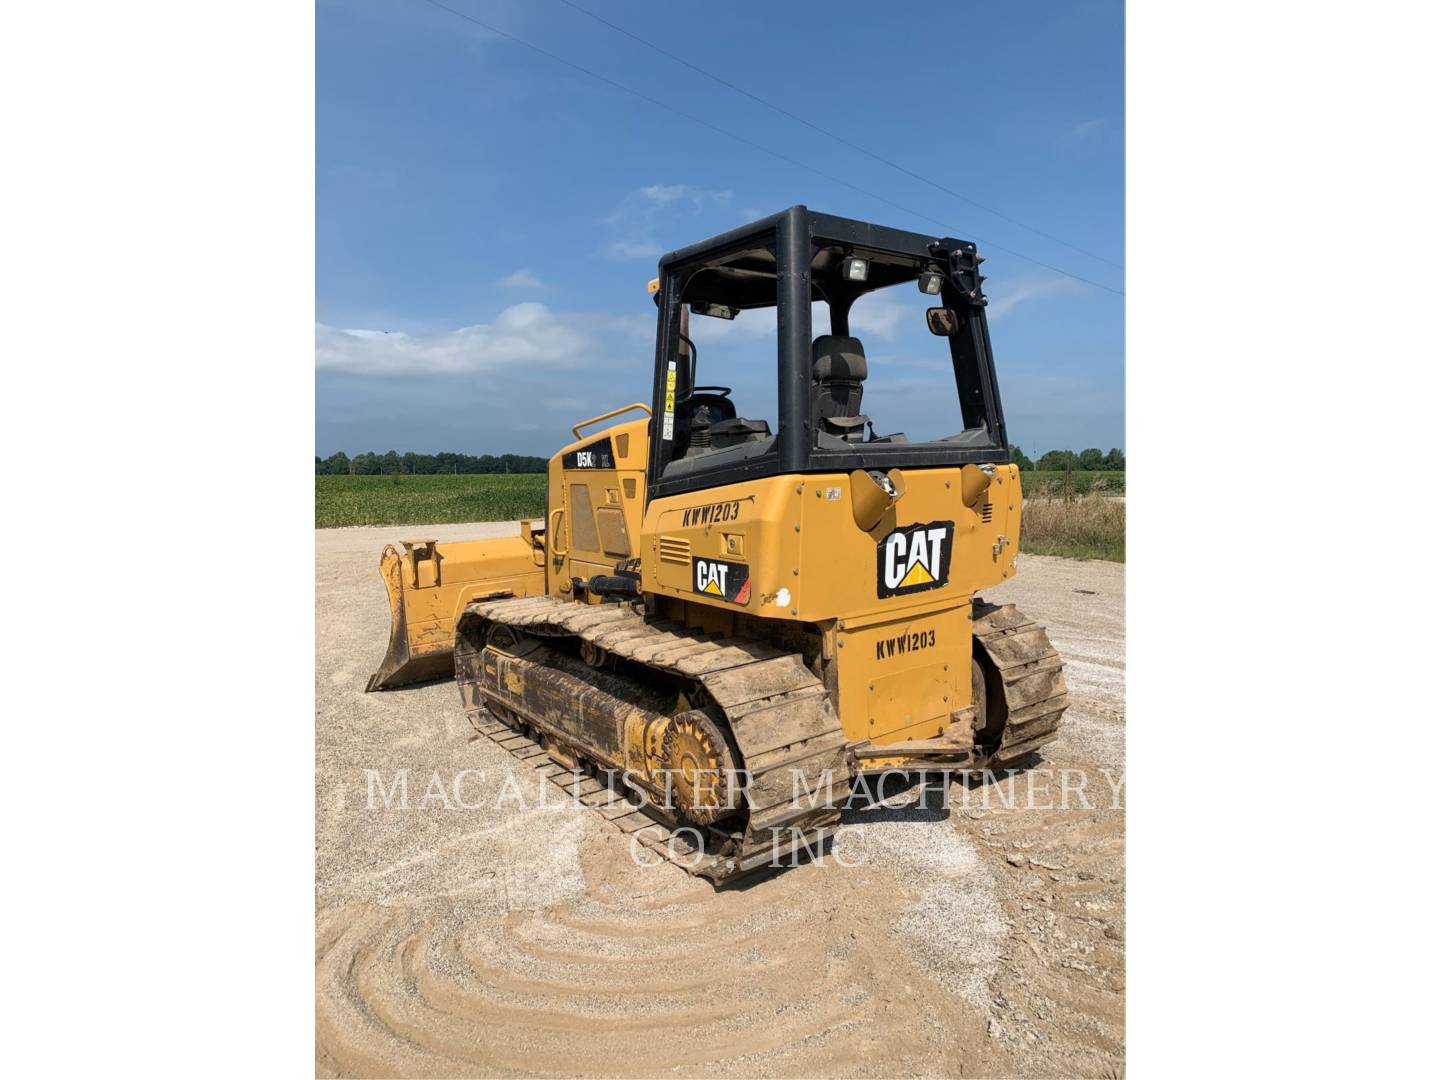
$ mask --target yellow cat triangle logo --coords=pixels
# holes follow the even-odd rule
[[[899,588],[906,588],[931,583],[935,580],[921,563],[916,562],[901,581]]]
[[[706,593],[719,596],[724,596],[716,580],[712,578],[702,591]]]

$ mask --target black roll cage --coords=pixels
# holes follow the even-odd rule
[[[648,489],[650,499],[772,475],[1009,462],[1010,455],[991,349],[975,244],[950,238],[937,238],[814,212],[801,205],[667,254],[659,262],[658,308]],[[821,250],[834,247],[879,255],[890,253],[935,264],[947,270],[939,301],[958,312],[966,325],[949,342],[967,430],[982,424],[989,438],[954,446],[943,442],[882,444],[860,443],[842,450],[817,447],[811,416],[811,302],[825,299],[829,308],[832,334],[847,335],[850,308],[860,295],[914,277],[913,270],[887,281],[884,262],[871,261],[871,277],[862,287],[827,297],[811,279],[811,263]],[[774,268],[758,265],[727,270],[726,301],[743,309],[777,306],[778,431],[766,452],[743,460],[703,465],[680,476],[664,477],[674,440],[664,438],[669,362],[676,360],[674,400],[678,407],[689,393],[690,363],[680,363],[680,301],[688,280],[710,262],[743,252],[769,253]]]

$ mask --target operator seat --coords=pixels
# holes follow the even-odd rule
[[[738,418],[735,405],[728,397],[717,393],[700,392],[691,394],[681,405],[677,413],[676,442],[679,456],[690,457],[733,447],[742,443],[760,441],[770,436],[771,432],[767,421]]]
[[[864,382],[868,373],[863,346],[859,339],[847,336],[821,335],[812,343],[812,417],[817,432],[852,442],[863,442],[864,428],[870,419],[860,412]]]

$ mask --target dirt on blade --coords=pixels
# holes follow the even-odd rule
[[[552,795],[524,764],[469,727],[451,682],[365,695],[365,680],[385,647],[389,615],[376,566],[384,543],[420,535],[444,540],[515,533],[514,523],[317,530],[316,1070],[320,1076],[656,1076],[1115,1076],[1124,1071],[1123,813],[1112,790],[1124,767],[1124,579],[1121,565],[1023,556],[1019,580],[985,594],[991,603],[1015,603],[1044,625],[1064,660],[1071,701],[1056,741],[1024,772],[973,787],[951,786],[949,810],[896,789],[893,805],[847,810],[846,867],[829,858],[722,892],[653,857],[633,860],[625,836],[589,812]]]

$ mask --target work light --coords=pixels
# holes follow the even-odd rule
[[[920,273],[918,280],[919,290],[925,295],[938,295],[941,290],[943,279],[941,273],[930,271]]]
[[[868,260],[852,256],[844,259],[841,265],[841,272],[843,280],[851,282],[866,282],[868,275]]]

